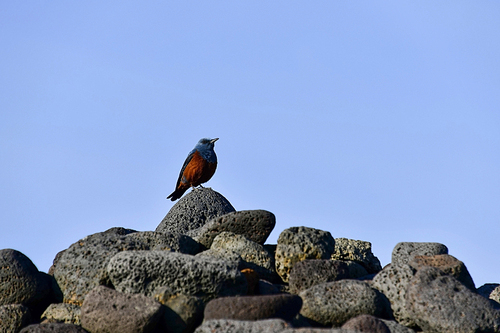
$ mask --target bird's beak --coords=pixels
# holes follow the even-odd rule
[[[214,143],[220,138],[215,138],[211,140],[210,143]]]

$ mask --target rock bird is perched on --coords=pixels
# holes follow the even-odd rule
[[[204,138],[199,140],[199,141],[195,147],[189,154],[184,163],[181,170],[176,184],[175,191],[166,198],[174,201],[180,198],[188,188],[198,186],[208,181],[214,175],[217,165],[217,158],[214,149],[214,145],[218,138],[212,139]]]

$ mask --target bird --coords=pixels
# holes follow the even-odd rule
[[[211,179],[215,172],[217,165],[217,157],[214,150],[214,144],[219,138],[210,139],[208,138],[201,138],[192,151],[188,155],[181,169],[174,191],[166,198],[174,201],[180,198],[190,187],[194,188]]]

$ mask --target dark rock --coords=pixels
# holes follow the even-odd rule
[[[248,268],[252,269],[259,274],[260,277],[267,280],[275,282],[281,280],[275,271],[275,263],[274,258],[262,245],[248,239],[244,236],[230,232],[222,232],[217,236],[215,237],[211,245],[211,249],[219,250],[220,249],[234,252],[240,256],[244,262],[244,268]]]
[[[31,317],[29,309],[25,306],[20,304],[10,304],[6,305],[0,305],[0,332],[5,333],[18,333],[20,330],[31,322]]]
[[[280,319],[271,319],[255,321],[229,320],[225,319],[220,319],[216,320],[205,320],[202,325],[195,330],[195,333],[270,333],[275,333],[282,332],[286,328],[291,326],[288,323]]]
[[[174,233],[187,234],[188,231],[200,228],[212,219],[235,211],[234,207],[230,203],[224,196],[210,188],[196,188],[181,198],[170,210],[158,226],[155,231],[164,232],[170,232]]]
[[[442,244],[438,243],[424,242],[400,242],[393,248],[391,263],[394,265],[408,264],[413,257],[417,255],[429,255],[448,254],[448,250],[446,246]]]
[[[212,219],[199,229],[193,230],[188,233],[190,235],[207,248],[211,247],[213,239],[222,232],[226,231],[245,236],[248,239],[262,245],[266,240],[272,231],[275,225],[275,217],[273,213],[263,210],[248,210],[244,211],[238,211],[229,213]]]
[[[80,325],[81,307],[76,305],[64,303],[56,303],[49,306],[42,315],[41,318],[42,323],[55,323],[53,322],[69,323],[77,325]]]
[[[290,272],[289,278],[290,292],[297,293],[310,287],[322,283],[329,282],[350,278],[348,265],[344,262],[337,260],[317,259],[315,260],[307,260],[301,261],[295,264]]]
[[[19,333],[89,333],[80,326],[72,324],[58,323],[47,323],[45,324],[36,324],[30,325],[22,329]]]
[[[138,232],[137,231],[132,229],[129,229],[121,227],[113,227],[105,231],[104,232],[104,233],[109,234],[113,234],[122,236],[134,233]]]
[[[91,291],[86,297],[81,309],[81,319],[82,327],[93,333],[126,333],[149,332],[153,330],[157,324],[161,316],[161,304],[143,295],[137,294],[127,294],[102,286],[98,286]]]
[[[340,280],[316,285],[298,294],[303,299],[303,304],[300,314],[308,319],[310,323],[316,326],[340,326],[350,319],[359,315],[366,314],[384,318],[390,318],[390,304],[383,294],[376,290],[371,288],[367,283],[355,280]]]
[[[51,297],[51,293],[50,278],[46,274],[39,271],[29,258],[22,253],[12,249],[2,249],[0,253],[0,305],[15,304],[22,304],[32,309],[37,307],[45,301],[43,300]]]
[[[428,266],[439,268],[441,270],[446,274],[451,275],[458,279],[460,282],[473,291],[476,291],[475,285],[466,267],[463,262],[450,255],[444,254],[440,255],[436,255],[430,256],[423,255],[415,256],[410,260],[409,265],[417,270],[423,267]]]
[[[149,250],[165,250],[177,252],[194,255],[200,252],[200,244],[188,236],[176,233],[166,232],[157,232],[147,231],[145,232],[136,232],[127,237],[130,239],[135,239],[147,245]]]
[[[161,302],[164,306],[163,314],[160,320],[160,331],[167,333],[191,333],[201,324],[203,319],[204,303],[202,299],[195,296],[190,296],[178,294],[163,299]]]
[[[260,279],[258,283],[258,288],[257,286],[258,294],[261,295],[270,295],[279,294],[283,293],[277,286],[268,281]]]
[[[391,320],[381,319],[389,329],[391,333],[415,333],[415,331],[414,330],[403,325],[393,320]]]
[[[157,287],[168,286],[176,294],[180,293],[200,297],[206,301],[215,297],[246,294],[247,288],[246,277],[238,270],[237,263],[206,257],[193,256],[174,252],[160,251],[125,251],[117,254],[111,259],[107,267],[109,277],[113,285],[117,290],[128,293],[141,293],[147,296],[153,296]]]
[[[308,259],[330,259],[335,247],[335,241],[329,232],[307,227],[293,227],[284,230],[279,237],[275,255],[276,267],[277,272],[285,282],[288,282],[289,274],[292,268],[297,262]]]
[[[493,303],[478,294],[474,293],[455,278],[434,267],[423,267],[417,271],[407,290],[406,297],[406,307],[409,314],[422,330],[432,332],[498,332],[500,328],[500,312],[494,308]]]
[[[486,284],[477,289],[478,294],[482,295],[482,296],[490,299],[498,303],[500,303],[500,284],[493,283],[495,284]]]
[[[81,305],[87,293],[97,286],[103,284],[107,284],[106,266],[112,256],[120,251],[133,250],[146,250],[150,247],[141,241],[128,237],[131,235],[120,235],[115,232],[108,231],[94,234],[86,237],[73,244],[59,255],[53,266],[52,272],[64,296],[64,302],[72,304]]]
[[[335,238],[335,248],[334,252],[331,257],[331,259],[338,260],[348,260],[353,261],[358,263],[366,269],[369,274],[378,273],[382,268],[379,260],[372,252],[372,247],[370,242],[363,241],[359,240],[355,240],[344,238]]]
[[[257,294],[259,283],[259,275],[252,269],[246,268],[242,270],[241,271],[244,275],[247,281],[247,295],[253,295]]]
[[[226,297],[214,299],[207,304],[205,308],[204,315],[204,320],[219,319],[250,320],[258,320],[274,318],[278,318],[289,321],[299,312],[302,304],[301,298],[295,295],[279,294],[277,295],[251,296],[235,297]]]
[[[402,324],[409,327],[416,327],[416,323],[414,321],[406,311],[406,299],[405,297],[407,288],[416,271],[410,266],[406,264],[397,265],[389,264],[373,278],[371,286],[381,292],[389,299],[394,316],[397,321]]]
[[[365,268],[356,262],[355,261],[345,260],[346,261],[342,261],[348,266],[349,275],[351,279],[359,279],[368,275],[370,275],[369,274]]]
[[[347,330],[351,330],[360,332],[379,333],[391,333],[391,332],[385,323],[381,320],[373,316],[369,315],[360,315],[350,319],[345,323],[343,324],[341,328]]]

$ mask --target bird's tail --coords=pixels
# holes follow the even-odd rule
[[[187,189],[188,188],[178,188],[167,197],[167,199],[171,199],[169,200],[174,201],[178,199],[184,194]]]

